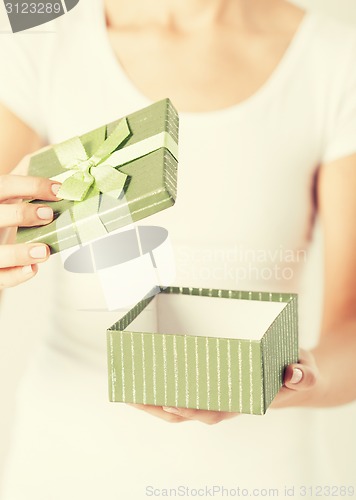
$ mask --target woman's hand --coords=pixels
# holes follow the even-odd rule
[[[309,351],[300,349],[299,363],[295,363],[288,366],[285,371],[284,378],[284,384],[270,406],[272,408],[280,408],[296,406],[313,406],[313,395],[317,389],[320,394],[322,386],[326,383],[322,379],[317,366],[313,354]]]
[[[15,240],[16,228],[20,226],[37,226],[49,224],[53,219],[53,210],[44,204],[30,204],[21,201],[25,199],[40,199],[52,201],[59,201],[56,197],[60,184],[45,178],[33,177],[28,177],[21,175],[0,175],[0,243],[6,242],[6,244],[0,244],[0,289],[17,285],[28,280],[34,276],[38,270],[37,264],[46,261],[50,254],[48,246],[40,243],[20,244],[12,244]]]
[[[310,398],[311,391],[315,388],[320,378],[313,355],[309,351],[301,350],[299,363],[291,364],[286,368],[284,378],[284,384],[271,405],[272,408],[279,408],[291,406],[302,406],[304,401]],[[192,420],[196,420],[210,425],[219,423],[224,420],[230,419],[239,415],[238,413],[211,411],[169,407],[155,406],[139,404],[131,404],[136,408],[143,410],[152,415],[172,423],[177,423]]]
[[[192,420],[196,420],[209,425],[216,424],[224,420],[230,419],[239,415],[238,413],[203,410],[199,410],[184,408],[167,407],[138,404],[129,404],[129,405],[146,412],[152,415],[172,423],[177,423]]]

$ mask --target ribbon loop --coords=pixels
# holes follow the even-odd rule
[[[110,158],[114,151],[119,148],[131,133],[125,117],[116,126],[112,132],[104,141],[93,155],[89,158],[81,141],[78,137],[69,140],[55,147],[55,151],[60,162],[63,168],[70,171],[71,175],[64,181],[58,193],[61,198],[73,201],[83,201],[87,195],[90,188],[93,186],[103,193],[114,191],[122,190],[127,179],[127,175],[120,172],[114,167],[103,162],[110,161]]]
[[[113,190],[113,186],[115,186],[115,190],[122,190],[126,182],[127,176],[121,172],[117,171],[114,167],[105,164],[91,169],[91,175],[94,177],[96,185],[101,193],[107,193]]]

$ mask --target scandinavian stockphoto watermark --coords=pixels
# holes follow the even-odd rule
[[[34,0],[25,1],[19,0],[3,0],[12,31],[14,33],[27,30],[34,27],[47,23],[65,14],[74,8],[79,2],[79,0],[42,0],[44,1]]]
[[[303,249],[288,249],[281,245],[272,249],[260,248],[249,248],[243,245],[236,244],[231,246],[210,248],[195,248],[187,245],[178,247],[177,258],[182,276],[188,282],[199,280],[214,281],[218,280],[237,283],[247,281],[251,282],[274,281],[279,282],[284,281],[289,283],[307,262],[307,251]]]

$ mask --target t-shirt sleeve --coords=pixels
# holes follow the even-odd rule
[[[0,102],[4,105],[39,135],[44,139],[46,135],[46,130],[44,118],[41,109],[41,90],[40,65],[43,61],[41,55],[43,51],[39,45],[41,40],[37,39],[35,34],[22,34],[2,33],[0,36]]]
[[[334,161],[346,156],[356,153],[356,43],[354,43],[351,49],[346,70],[342,76],[342,84],[339,88],[337,99],[335,103],[323,154],[322,163],[328,163]]]

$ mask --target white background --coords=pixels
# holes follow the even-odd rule
[[[0,473],[8,449],[11,426],[14,416],[15,401],[14,396],[19,380],[29,358],[29,354],[38,344],[46,324],[42,311],[48,310],[48,304],[51,299],[44,291],[44,283],[51,271],[51,263],[47,263],[47,277],[40,276],[35,280],[15,289],[9,290],[3,294],[0,312],[0,390],[1,400],[0,423]],[[356,29],[356,0],[294,0],[298,5],[322,11],[349,23],[354,23]],[[314,257],[308,261],[313,271],[309,276],[310,284],[320,280],[320,260],[319,245],[317,244],[314,253]]]

